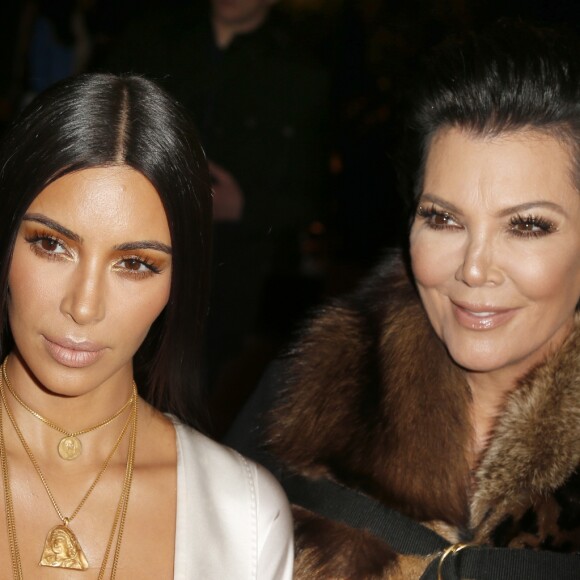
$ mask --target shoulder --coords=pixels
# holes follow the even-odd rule
[[[280,369],[279,398],[269,416],[268,427],[269,449],[291,469],[322,475],[333,471],[328,458],[340,458],[341,467],[350,464],[345,473],[357,473],[361,470],[374,472],[379,468],[370,464],[369,457],[382,457],[384,442],[391,425],[400,423],[400,417],[408,417],[408,410],[399,416],[394,410],[395,397],[404,409],[423,396],[423,387],[431,393],[436,369],[439,375],[456,372],[427,318],[401,256],[395,253],[388,256],[353,293],[320,307],[290,347]],[[371,443],[376,443],[376,449],[369,451]],[[423,364],[416,364],[419,356]]]
[[[213,485],[213,478],[225,479],[233,488],[241,486],[242,480],[250,492],[256,494],[256,500],[261,502],[261,507],[265,508],[273,504],[285,505],[287,501],[285,495],[277,481],[266,469],[245,457],[233,449],[215,441],[189,426],[179,423],[175,424],[178,442],[178,461],[182,463],[186,469],[199,468],[197,475]]]
[[[206,546],[209,541],[214,545],[221,545],[229,555],[228,562],[219,561],[220,550],[196,554],[196,569],[222,570],[222,577],[228,577],[229,569],[223,566],[247,570],[247,577],[262,580],[291,578],[293,553],[292,546],[292,520],[287,499],[279,484],[268,471],[231,449],[212,440],[194,429],[180,423],[175,423],[178,454],[178,510],[185,521],[177,527],[193,540],[198,539]],[[192,526],[191,517],[196,520]],[[216,561],[208,562],[215,557]]]

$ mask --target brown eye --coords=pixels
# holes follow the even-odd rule
[[[26,241],[29,244],[31,249],[39,255],[51,259],[60,259],[71,255],[69,250],[67,247],[65,242],[51,235],[43,233],[35,233],[24,237]]]
[[[533,216],[518,216],[513,217],[510,221],[511,229],[514,234],[526,237],[536,237],[552,233],[557,229],[554,223],[541,217]]]
[[[58,249],[59,245],[59,243],[55,240],[48,238],[44,238],[39,242],[41,247],[44,251],[50,252],[54,252]]]
[[[444,213],[437,213],[432,216],[432,223],[437,226],[446,226],[450,224],[451,219],[449,215]]]
[[[141,267],[142,266],[143,266],[142,262],[139,261],[135,259],[127,259],[123,261],[124,265],[127,270],[135,271],[139,271]]]
[[[128,257],[120,260],[117,264],[117,269],[122,272],[128,275],[140,278],[150,276],[160,272],[157,266],[148,259],[135,257]]]
[[[417,210],[417,215],[424,220],[427,226],[435,230],[457,230],[461,229],[461,225],[457,222],[453,216],[447,212],[436,209],[434,205],[429,208],[420,205]]]
[[[534,230],[537,226],[533,223],[529,222],[525,222],[518,224],[514,227],[520,231],[534,231]]]

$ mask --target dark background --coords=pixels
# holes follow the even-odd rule
[[[268,335],[238,368],[234,383],[239,386],[239,393],[229,390],[213,401],[217,435],[224,431],[255,384],[268,362],[282,350],[305,315],[321,301],[350,290],[379,258],[386,248],[398,245],[405,235],[408,223],[397,185],[397,156],[400,145],[402,90],[413,79],[421,53],[447,36],[481,28],[501,17],[520,18],[540,24],[555,24],[577,30],[580,23],[580,1],[573,0],[280,0],[275,9],[291,28],[295,43],[330,74],[330,84],[328,158],[324,205],[319,217],[299,239],[302,263],[297,276],[280,278],[271,277],[261,299],[261,307]],[[104,70],[113,54],[126,44],[129,33],[153,12],[164,15],[187,8],[201,19],[207,17],[207,1],[200,0],[20,0],[3,3],[0,14],[0,133],[22,104],[31,89],[25,51],[24,15],[31,6],[50,11],[65,45],[70,42],[67,17],[73,6],[82,7],[91,50],[83,70]],[[154,46],[165,36],[153,24],[142,27],[141,43]],[[275,306],[283,294],[291,308],[280,309]]]

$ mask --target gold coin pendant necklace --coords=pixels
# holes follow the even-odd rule
[[[53,429],[65,435],[59,442],[57,448],[58,453],[61,458],[68,461],[78,458],[82,452],[82,445],[79,436],[96,430],[109,424],[122,414],[131,404],[133,400],[133,396],[130,397],[121,408],[108,418],[90,427],[76,431],[70,431],[63,428],[51,420],[43,416],[32,408],[19,397],[12,387],[8,379],[6,367],[8,357],[6,357],[2,366],[2,375],[7,388],[11,395],[17,402],[22,407],[35,417]]]
[[[115,579],[133,475],[137,432],[137,390],[134,382],[132,395],[129,400],[132,404],[132,410],[110,452],[91,485],[69,518],[64,516],[51,491],[42,470],[18,426],[6,400],[4,385],[12,392],[5,369],[6,360],[2,367],[3,372],[0,378],[0,465],[2,473],[4,491],[7,528],[14,580],[23,580],[22,569],[16,531],[16,526],[6,450],[4,437],[3,414],[4,409],[23,447],[38,475],[61,522],[49,530],[47,536],[39,565],[55,568],[86,570],[89,564],[76,536],[70,527],[70,523],[78,514],[102,477],[130,427],[130,435],[124,480],[112,527],[99,573],[98,580],[103,580],[115,536],[117,537],[110,578]]]

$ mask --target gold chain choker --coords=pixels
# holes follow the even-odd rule
[[[136,387],[133,381],[133,394],[120,409],[108,418],[91,427],[76,431],[70,431],[61,427],[49,419],[44,417],[24,402],[14,390],[8,378],[6,368],[8,357],[6,357],[2,365],[2,375],[7,388],[11,395],[18,403],[22,407],[35,417],[51,428],[65,435],[59,442],[57,449],[59,456],[65,460],[74,460],[80,456],[82,452],[82,445],[79,436],[96,430],[109,424],[122,414],[131,404],[135,396]]]

